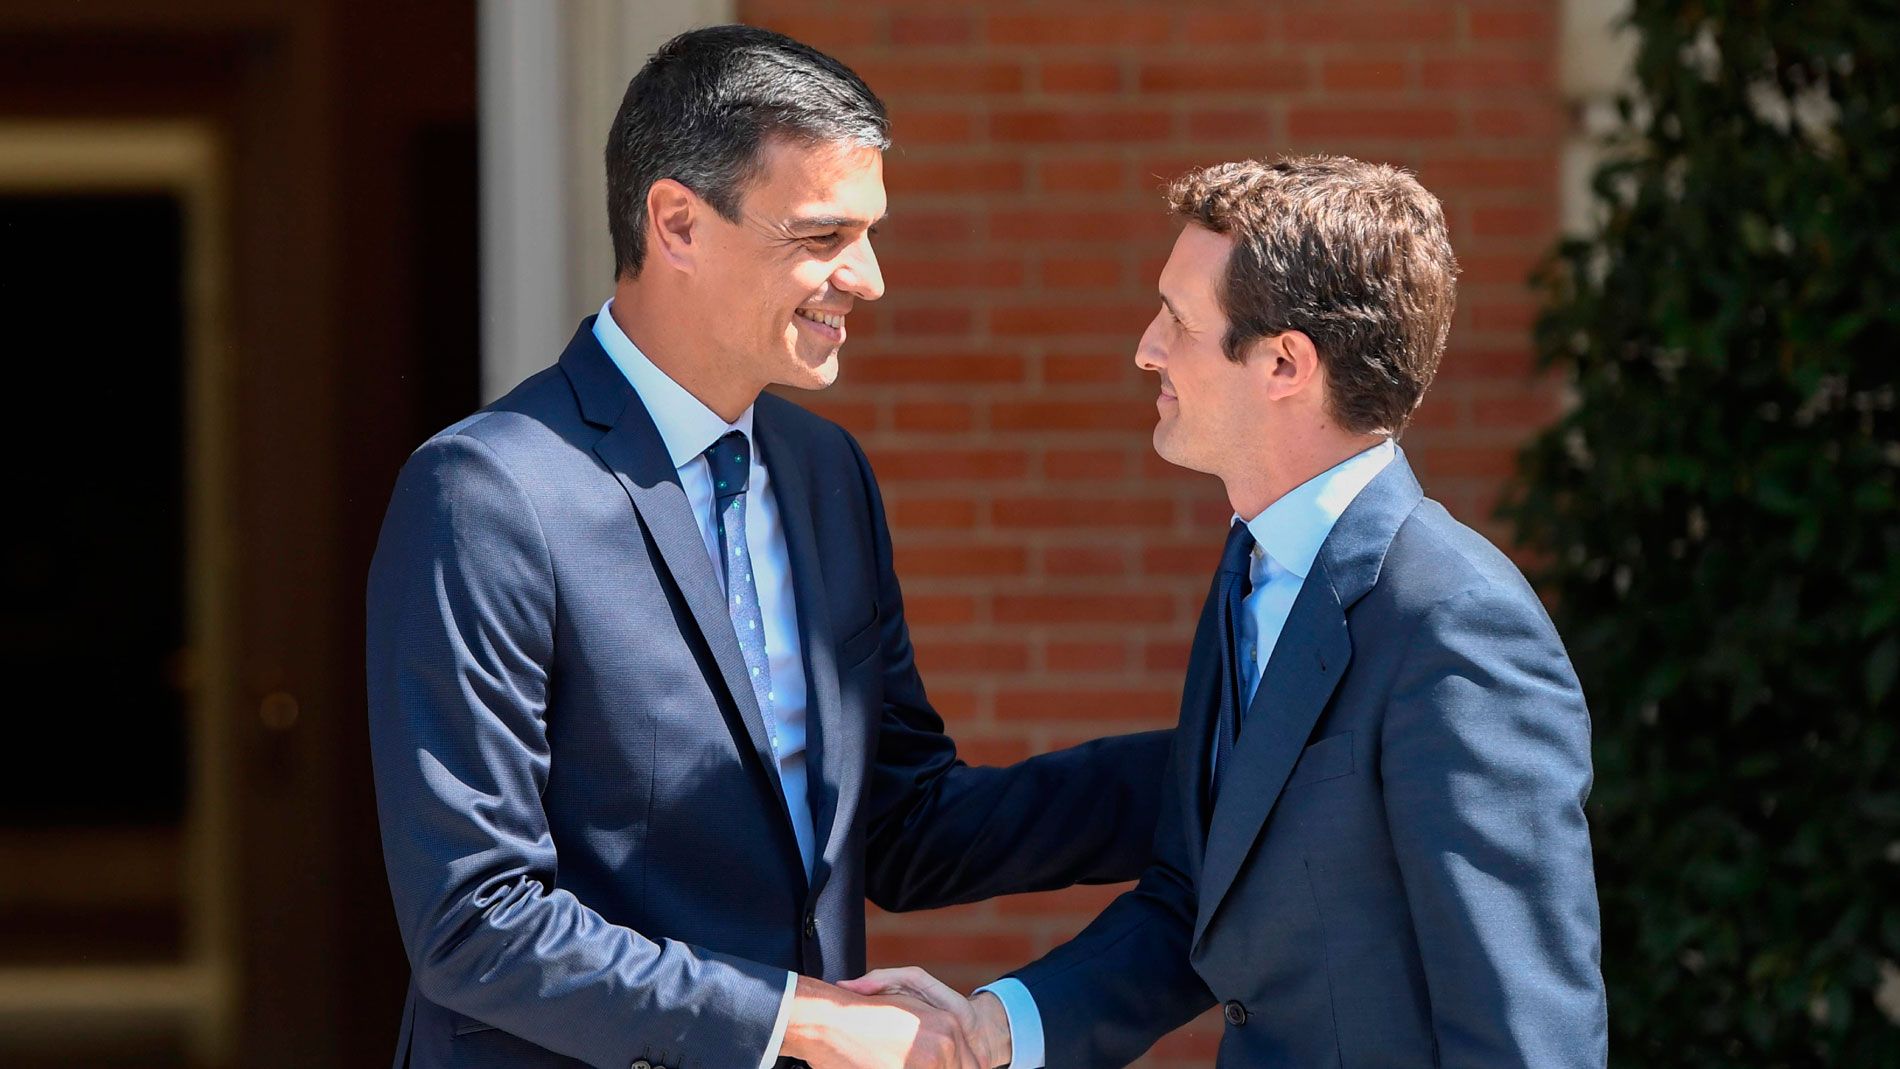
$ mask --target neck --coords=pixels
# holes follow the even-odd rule
[[[1244,521],[1249,522],[1291,491],[1348,459],[1386,440],[1387,436],[1378,434],[1351,434],[1334,428],[1328,433],[1308,435],[1290,441],[1266,443],[1246,459],[1250,462],[1241,469],[1221,475],[1232,509]]]
[[[610,311],[615,323],[649,361],[727,423],[734,423],[756,400],[765,384],[746,381],[717,359],[706,359],[705,334],[692,329],[693,324],[703,322],[700,317],[681,313],[684,294],[665,295],[638,279],[622,279],[617,282]]]

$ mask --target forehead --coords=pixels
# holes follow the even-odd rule
[[[886,197],[882,179],[882,153],[874,148],[835,143],[810,145],[772,137],[761,148],[761,171],[746,193],[746,205],[751,211],[772,217],[775,222],[796,217],[850,217],[868,223],[885,215]]]
[[[1193,303],[1208,307],[1216,305],[1219,282],[1234,244],[1233,238],[1191,223],[1183,228],[1161,273],[1160,289],[1172,301]]]

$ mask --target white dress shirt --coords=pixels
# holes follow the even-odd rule
[[[1390,438],[1350,458],[1297,487],[1246,523],[1256,541],[1250,566],[1251,589],[1244,600],[1238,635],[1244,706],[1249,705],[1298,594],[1332,528],[1351,502],[1396,457],[1397,447]],[[1010,976],[979,989],[995,994],[1005,1009],[1011,1032],[1011,1069],[1043,1069],[1045,1046],[1041,1017],[1032,995],[1021,982]],[[1229,524],[1244,521],[1236,514]]]
[[[751,452],[746,491],[745,547],[753,566],[772,686],[766,707],[761,709],[802,861],[809,879],[816,854],[814,824],[809,803],[806,752],[807,690],[788,553],[767,466],[761,458],[753,431],[754,407],[750,406],[730,425],[651,362],[612,319],[610,298],[602,307],[593,328],[597,340],[634,389],[654,423],[675,467],[717,575],[723,573],[710,465],[702,453],[732,430],[745,433]],[[760,1069],[768,1069],[778,1060],[798,975],[788,972],[784,996]]]

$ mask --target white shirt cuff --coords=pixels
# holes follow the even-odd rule
[[[1006,977],[976,990],[976,994],[987,991],[995,995],[1002,1004],[1011,1030],[1011,1052],[1010,1069],[1044,1069],[1045,1049],[1043,1028],[1039,1010],[1033,997],[1024,984],[1012,977]]]
[[[771,1069],[778,1060],[787,1029],[797,987],[798,974],[788,971],[786,984],[780,1007],[760,1065],[759,1069]]]

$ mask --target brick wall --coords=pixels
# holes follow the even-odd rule
[[[1156,306],[1154,282],[1176,230],[1156,196],[1161,182],[1194,164],[1320,149],[1411,166],[1446,205],[1464,272],[1450,352],[1405,445],[1430,494],[1501,541],[1489,514],[1518,442],[1556,412],[1557,392],[1531,378],[1528,333],[1536,302],[1523,279],[1556,233],[1558,145],[1568,126],[1555,84],[1556,0],[1406,3],[1399,0],[1257,3],[1069,2],[965,4],[741,0],[740,16],[827,49],[861,72],[891,107],[896,145],[885,162],[893,213],[878,242],[889,294],[855,314],[838,386],[812,403],[861,437],[887,495],[918,657],[932,696],[971,761],[1004,762],[1091,736],[1173,723],[1189,633],[1218,553],[1227,506],[1214,479],[1173,469],[1151,453],[1153,379],[1132,367],[1134,344]],[[873,964],[921,963],[966,989],[1068,937],[1112,897],[1116,889],[1081,889],[905,917],[872,915]],[[1164,1041],[1144,1066],[1207,1065],[1220,1029],[1210,1017]]]

